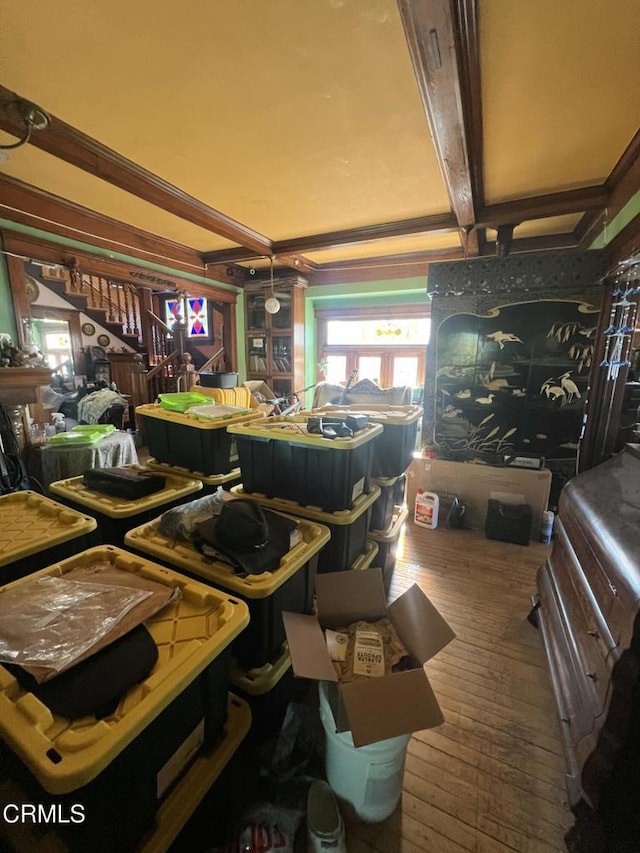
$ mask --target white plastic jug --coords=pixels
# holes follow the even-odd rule
[[[372,823],[384,820],[393,813],[401,797],[407,748],[411,735],[404,735],[380,741],[361,747],[355,747],[351,732],[337,733],[328,695],[326,682],[319,682],[320,716],[326,735],[325,765],[327,780],[337,796],[351,803],[360,819]]]
[[[431,529],[437,528],[438,523],[439,507],[439,498],[437,494],[419,489],[416,495],[414,509],[414,520],[416,525]]]

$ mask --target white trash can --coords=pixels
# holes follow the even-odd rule
[[[380,741],[361,747],[355,746],[350,732],[337,733],[333,715],[328,699],[327,682],[319,682],[320,715],[326,734],[326,751],[325,764],[327,781],[337,796],[351,803],[361,820],[372,823],[384,820],[393,813],[401,797],[407,748],[411,735],[404,735]]]

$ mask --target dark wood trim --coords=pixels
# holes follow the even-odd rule
[[[449,249],[429,251],[392,256],[386,256],[326,264],[307,276],[310,285],[334,284],[345,282],[370,281],[391,278],[405,278],[426,275],[430,262],[449,260],[464,260],[464,252],[461,246]]]
[[[597,227],[601,230],[604,226],[604,222],[611,221],[638,190],[640,186],[640,129],[636,133],[609,175],[604,186],[609,191],[609,195],[604,204],[598,209],[586,213],[578,223],[574,231],[581,247],[587,247],[599,234],[594,232]]]
[[[482,99],[478,10],[478,0],[455,0],[455,30],[458,49],[462,104],[463,106],[473,197],[476,209],[484,205],[484,167]]]
[[[640,254],[640,212],[625,226],[606,248],[610,253],[612,262],[615,263],[625,260],[630,257]]]
[[[174,289],[188,289],[196,295],[201,294],[221,302],[235,302],[239,290],[224,290],[215,287],[213,281],[210,286],[183,278],[179,274],[173,275],[155,271],[132,263],[85,254],[63,244],[53,243],[31,236],[3,229],[2,234],[5,251],[27,258],[68,266],[74,258],[77,265],[85,272],[129,282],[139,287],[146,287],[156,291],[164,291]]]
[[[22,347],[25,343],[24,325],[23,320],[31,316],[31,308],[26,287],[26,280],[25,275],[24,262],[19,258],[7,255],[6,259],[11,296],[17,332],[18,344]],[[3,234],[3,244],[6,250],[6,241]]]
[[[544,235],[536,237],[515,239],[511,242],[509,254],[511,255],[529,252],[544,251],[555,251],[563,249],[571,250],[577,248],[577,242],[573,233]],[[490,256],[496,254],[496,242],[484,242],[482,250],[482,256]]]
[[[462,228],[475,225],[475,209],[472,186],[473,182],[467,144],[467,133],[465,127],[465,112],[461,97],[462,83],[455,43],[456,33],[452,0],[430,0],[429,4],[418,0],[397,0],[419,90],[431,132],[441,172],[458,225]],[[477,249],[477,239],[470,237]]]
[[[203,274],[205,268],[201,255],[188,247],[165,239],[102,215],[6,175],[0,174],[0,213],[13,221],[76,240],[91,243],[110,250],[134,255],[147,262],[166,263],[174,265],[187,272]]]
[[[273,252],[281,261],[288,255],[300,258],[300,253],[335,248],[394,237],[404,236],[419,233],[446,233],[458,230],[457,222],[453,214],[438,214],[391,222],[372,225],[297,238],[286,241],[276,241],[273,245]],[[242,249],[229,249],[203,253],[203,259],[205,263],[241,262],[264,256],[252,254]],[[305,259],[312,266],[315,262]]]
[[[592,210],[599,210],[606,204],[609,194],[605,186],[593,186],[584,188],[553,193],[486,206],[478,213],[476,226],[496,228],[502,224],[519,224],[526,221]]]
[[[50,124],[45,130],[34,132],[31,137],[30,144],[177,216],[224,237],[261,253],[271,254],[271,242],[268,238],[212,208],[54,116],[50,114]],[[0,85],[0,129],[21,137],[23,129],[16,118],[16,113],[12,106],[20,96]]]

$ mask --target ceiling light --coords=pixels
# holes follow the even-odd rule
[[[275,297],[274,290],[274,281],[273,266],[276,255],[270,255],[270,273],[271,295],[265,302],[265,310],[271,314],[275,314],[279,312],[281,306],[279,300]]]
[[[33,103],[23,99],[18,99],[8,104],[13,107],[18,111],[23,127],[23,134],[19,141],[15,143],[4,145],[0,145],[0,150],[10,150],[15,149],[29,142],[33,130],[42,130],[47,128],[50,123],[50,117],[44,110]]]

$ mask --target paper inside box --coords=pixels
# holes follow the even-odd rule
[[[355,745],[360,746],[402,734],[439,725],[444,720],[423,665],[452,640],[455,634],[418,585],[413,585],[387,608],[381,569],[371,569],[364,572],[343,572],[322,574],[316,577],[317,617],[283,612],[283,618],[295,676],[337,683],[332,704],[337,731],[351,730]],[[411,657],[413,668],[376,678],[362,678],[340,686],[323,634],[323,629],[343,627],[359,620],[373,621],[388,616]]]

